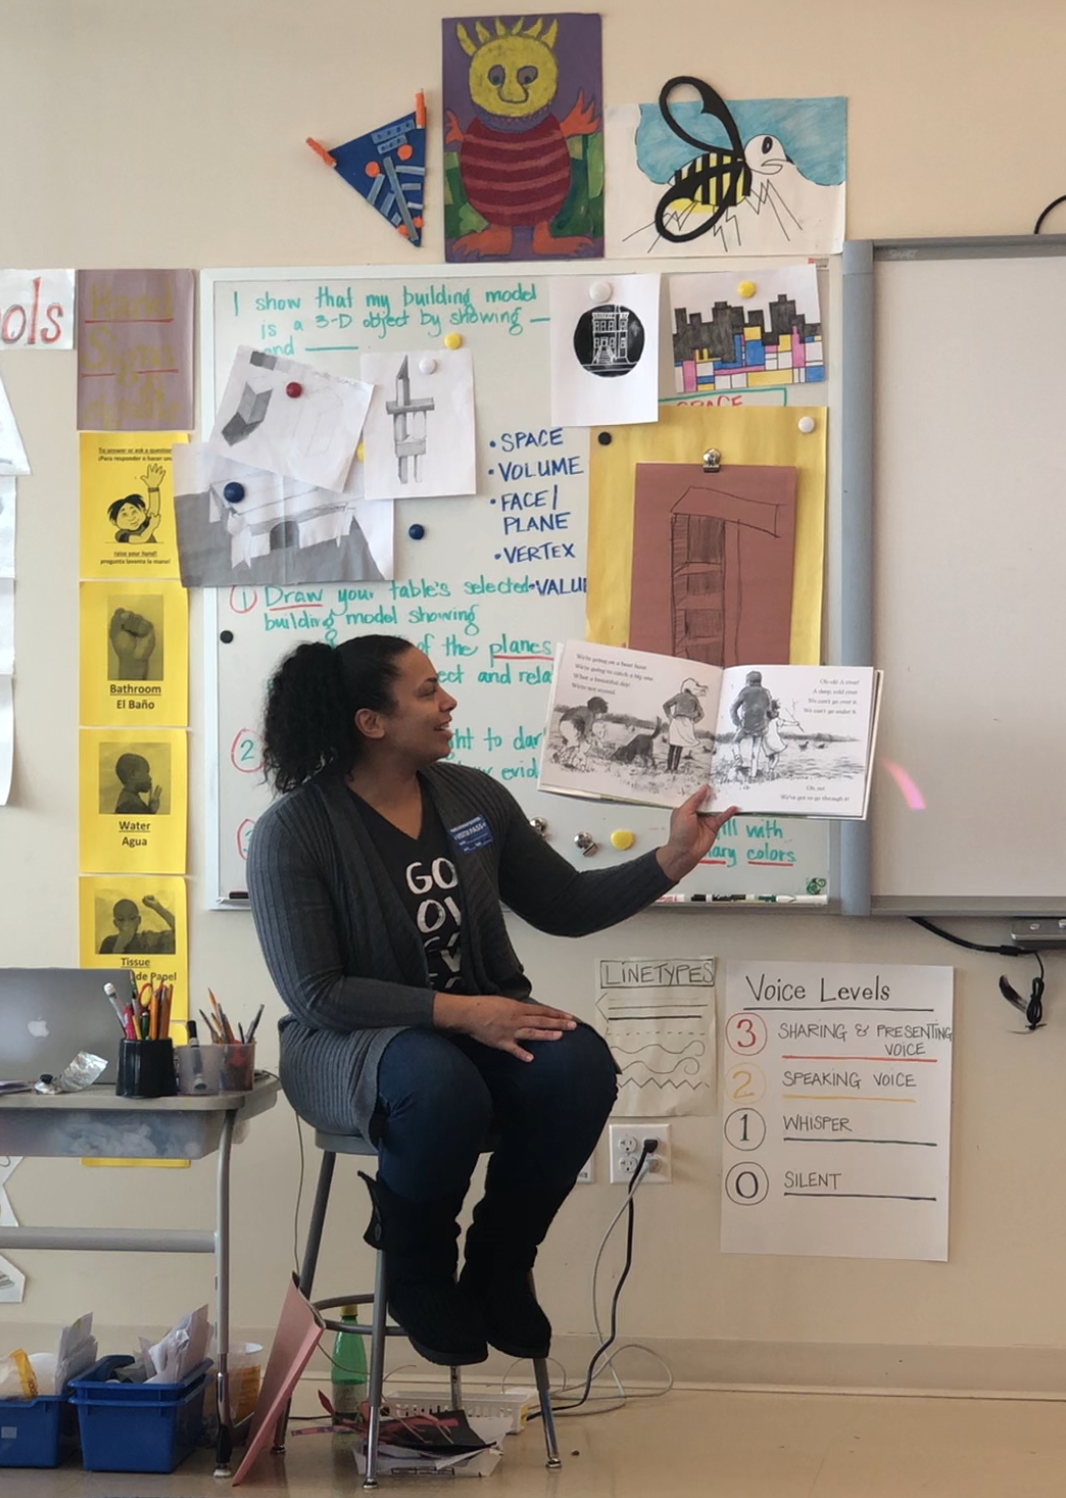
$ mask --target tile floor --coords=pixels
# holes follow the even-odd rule
[[[662,1398],[636,1400],[628,1408],[587,1418],[570,1417],[560,1421],[561,1473],[548,1473],[539,1425],[506,1439],[502,1464],[477,1489],[488,1498],[920,1498],[1061,1498],[1066,1488],[1066,1402],[735,1393],[676,1390]],[[206,1452],[167,1477],[85,1473],[76,1468],[0,1473],[0,1494],[14,1498],[211,1498],[231,1491],[228,1483],[214,1480]],[[310,1435],[291,1441],[287,1458],[263,1457],[242,1490],[252,1498],[330,1498],[361,1493],[350,1454],[328,1436]],[[437,1492],[452,1480],[394,1478],[383,1479],[381,1492]]]

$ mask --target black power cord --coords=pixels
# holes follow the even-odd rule
[[[610,1325],[608,1335],[594,1353],[588,1364],[582,1393],[576,1401],[563,1405],[553,1405],[553,1414],[565,1413],[578,1409],[589,1400],[592,1382],[596,1376],[596,1365],[617,1338],[617,1321],[619,1300],[632,1266],[635,1216],[633,1199],[645,1161],[657,1149],[657,1141],[645,1139],[627,1195],[626,1249],[624,1266],[612,1296],[610,1311]],[[536,1411],[528,1417],[532,1419],[541,1417],[541,1411]]]
[[[911,921],[924,929],[958,946],[978,952],[1012,957],[1033,956],[1037,963],[1039,971],[1032,981],[1029,998],[1025,999],[1002,974],[999,980],[999,988],[1002,996],[1025,1016],[1028,1029],[1033,1031],[1043,1025],[1043,999],[1046,975],[1043,961],[1038,951],[1029,951],[1014,944],[980,944],[953,934],[922,917],[914,916]]]
[[[1048,204],[1040,214],[1037,219],[1033,231],[1033,235],[1040,234],[1042,225],[1046,219],[1054,209],[1066,201],[1066,195],[1058,197]]]

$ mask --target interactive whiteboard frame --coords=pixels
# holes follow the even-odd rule
[[[848,241],[842,255],[843,387],[841,406],[841,516],[844,550],[849,562],[842,579],[841,635],[845,664],[872,664],[875,647],[873,597],[878,578],[873,544],[877,477],[874,440],[877,357],[876,328],[876,266],[878,262],[1063,257],[1066,253],[1066,234]],[[1000,895],[882,895],[872,888],[872,830],[869,822],[842,828],[842,905],[849,913],[903,916],[1007,917],[1066,914],[1066,900],[1059,897]],[[886,698],[903,685],[886,678]]]

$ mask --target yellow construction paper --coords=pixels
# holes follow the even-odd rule
[[[600,643],[625,646],[628,642],[631,587],[635,465],[642,462],[699,463],[708,448],[720,450],[722,466],[760,464],[791,466],[797,470],[797,503],[790,661],[794,664],[817,664],[820,660],[824,553],[827,408],[823,407],[716,407],[661,404],[657,424],[596,427],[591,431],[588,559],[587,638]],[[814,432],[801,433],[798,423],[805,415],[815,418]],[[611,435],[609,445],[599,442],[601,432]]]
[[[188,953],[186,883],[183,877],[129,875],[82,876],[79,881],[80,965],[87,968],[128,968],[137,984],[166,982],[173,984],[172,1023],[188,1016]]]
[[[174,505],[172,447],[188,440],[187,434],[166,432],[133,433],[113,432],[82,432],[81,437],[81,575],[85,578],[124,576],[180,578]]]
[[[146,724],[143,729],[82,728],[79,739],[80,829],[80,866],[82,871],[183,874],[186,870],[187,785],[188,771],[187,736],[186,729],[150,729]]]
[[[181,726],[188,722],[188,595],[180,582],[146,579],[139,581],[82,582],[81,587],[81,724],[131,726],[152,733],[157,726]]]

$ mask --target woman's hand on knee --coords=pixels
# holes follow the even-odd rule
[[[538,1003],[526,1003],[497,995],[465,995],[437,992],[435,996],[433,1018],[435,1028],[458,1031],[486,1045],[503,1050],[527,1062],[535,1057],[518,1042],[557,1040],[567,1031],[575,1029],[577,1022],[572,1014]]]

